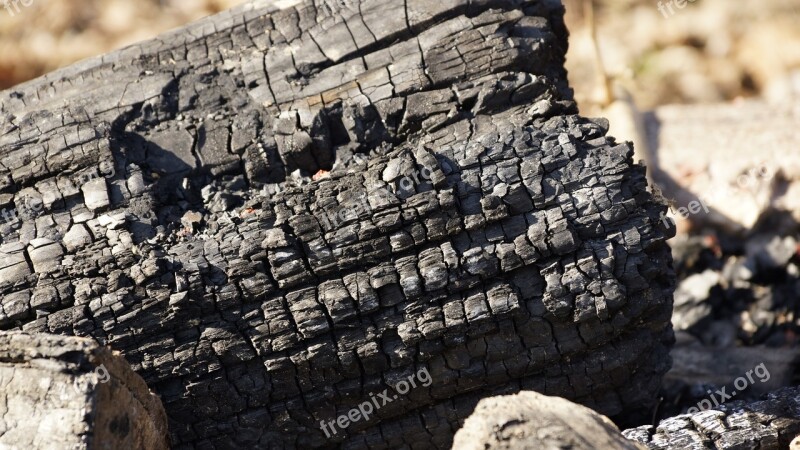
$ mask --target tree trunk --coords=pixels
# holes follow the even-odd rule
[[[53,73],[0,94],[0,236],[0,327],[90,337],[121,352],[165,403],[174,448],[449,447],[454,432],[482,396],[530,389],[575,400],[610,416],[633,415],[650,408],[669,361],[671,298],[674,283],[662,205],[647,192],[643,167],[632,165],[632,148],[605,136],[606,122],[578,117],[563,67],[567,38],[561,3],[549,0],[341,1],[318,0],[280,9],[259,0],[137,45]],[[374,400],[374,413],[348,417],[354,408]],[[408,394],[390,394],[405,385]],[[388,401],[376,397],[388,388]]]

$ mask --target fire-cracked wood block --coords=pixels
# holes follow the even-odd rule
[[[455,431],[483,396],[526,389],[569,398],[612,416],[649,413],[663,373],[668,369],[673,276],[666,238],[673,232],[659,219],[666,208],[648,192],[643,167],[632,164],[632,148],[607,136],[607,122],[579,117],[563,66],[568,41],[561,2],[550,0],[309,0],[251,3],[140,44],[53,73],[0,94],[0,209],[11,211],[0,225],[0,328],[92,337],[120,351],[165,403],[174,448],[448,448]],[[383,393],[420,372],[431,376],[405,393]],[[374,399],[374,413],[355,415],[356,408]]]

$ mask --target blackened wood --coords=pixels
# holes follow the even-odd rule
[[[606,136],[606,122],[578,117],[563,67],[567,38],[561,3],[549,0],[371,0],[309,1],[279,11],[268,2],[255,2],[132,47],[78,64],[0,94],[0,211],[13,208],[12,220],[0,225],[0,324],[3,328],[92,337],[119,350],[165,402],[174,448],[303,448],[341,445],[346,448],[449,447],[454,431],[482,397],[526,389],[567,397],[614,416],[648,412],[669,363],[671,297],[674,283],[662,205],[647,192],[643,168],[632,164],[632,149]],[[321,427],[398,381],[426,369],[433,380],[327,438]]]
[[[763,450],[773,450],[788,449],[793,439],[800,435],[800,389],[795,387],[782,389],[769,394],[762,400],[748,403],[740,401],[725,403],[707,410],[681,415],[663,420],[656,427],[646,426],[623,431],[624,435],[631,440],[644,444],[651,450],[676,450],[691,449],[728,450],[748,448]]]

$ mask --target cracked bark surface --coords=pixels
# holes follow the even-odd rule
[[[740,401],[730,402],[705,411],[677,416],[663,420],[656,427],[646,426],[623,431],[624,435],[631,440],[645,445],[652,450],[708,449],[713,450],[751,449],[768,450],[788,449],[793,439],[800,435],[800,388],[785,388],[769,394],[761,401],[747,403]]]
[[[607,123],[578,117],[563,67],[567,38],[561,3],[549,0],[307,1],[282,10],[260,0],[143,43],[53,73],[0,94],[0,212],[14,210],[14,220],[0,220],[0,328],[90,337],[119,350],[164,402],[174,448],[448,448],[457,429],[482,397],[528,389],[572,399],[610,416],[633,416],[650,408],[669,362],[673,276],[666,238],[674,234],[658,218],[667,209],[647,192],[643,168],[632,164],[632,148],[606,136]],[[326,438],[319,426],[424,367],[434,381],[379,408],[376,414]]]
[[[25,449],[50,449],[117,448],[158,450],[168,448],[167,418],[159,399],[150,391],[143,380],[135,374],[124,359],[90,339],[3,331],[0,335],[0,409],[0,447],[10,450]]]

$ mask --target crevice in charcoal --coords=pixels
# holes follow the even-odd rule
[[[363,118],[357,113],[358,109],[348,103],[338,101],[331,106],[326,106],[320,115],[329,119],[337,129],[341,127],[339,117],[344,118],[345,111],[356,124],[365,123]],[[398,145],[410,139],[421,130],[422,122],[417,121],[409,122],[407,118],[403,120],[404,129],[390,132],[386,130],[379,133],[369,133],[373,135],[382,136],[378,141],[384,141]],[[436,129],[429,129],[430,132],[466,118],[468,119],[475,116],[474,105],[478,100],[477,96],[467,97],[465,106],[474,106],[469,109],[463,107],[459,108],[459,114],[437,125]],[[378,121],[379,115],[374,109],[370,109],[372,118],[368,119],[368,123],[374,123],[380,125]],[[547,112],[549,116],[562,113],[560,106],[557,104]],[[404,101],[404,106],[399,110],[408,115],[407,96],[400,96]],[[364,147],[368,149],[376,145],[377,141],[370,141],[368,146],[366,142],[360,143],[359,148]],[[550,97],[551,93],[543,92],[538,92],[539,97]],[[480,84],[477,86],[483,86],[481,92],[485,91],[489,86]],[[345,136],[344,130],[340,130],[335,134]],[[457,107],[459,99],[457,94],[454,90],[454,92]],[[347,140],[341,139],[345,143],[349,142],[349,136]],[[430,88],[421,92],[431,92]],[[534,75],[527,74],[524,76],[535,77]],[[525,99],[519,98],[516,103]],[[508,95],[515,95],[513,91]],[[388,118],[382,117],[384,122]],[[528,122],[534,122],[533,118]],[[481,110],[482,113],[489,112]],[[517,105],[512,108],[519,108]],[[503,79],[498,78],[498,82]],[[526,97],[531,95],[526,93]],[[495,100],[494,103],[500,105]],[[364,133],[359,131],[359,135]]]
[[[366,22],[363,18],[363,12],[362,5],[363,1],[357,1],[358,7],[358,20],[362,23],[364,27],[372,37],[373,42],[377,44],[378,40],[376,36],[372,30],[369,27]]]
[[[270,78],[268,67],[266,65],[266,55],[260,59],[262,67],[262,71],[264,74],[266,81],[271,97],[273,105],[276,105],[276,107],[280,112],[280,104],[277,103],[277,99],[274,92]]]
[[[451,9],[432,17],[426,19],[418,24],[416,30],[411,26],[408,13],[408,7],[407,0],[403,0],[405,13],[406,29],[402,31],[389,35],[366,46],[358,48],[355,52],[345,55],[334,63],[334,62],[328,59],[325,63],[312,65],[304,70],[309,73],[318,73],[334,65],[347,63],[357,58],[363,59],[365,55],[368,55],[382,49],[386,48],[389,43],[401,41],[416,37],[418,33],[426,29],[432,25],[461,15],[461,11]],[[481,5],[481,7],[472,12],[477,15],[492,8],[507,10],[517,9],[519,5],[511,4],[504,0],[492,0]],[[359,17],[363,18],[363,12],[361,9],[361,1],[359,1]],[[346,18],[350,19],[355,16],[341,16],[342,21]],[[367,30],[375,37],[374,33],[370,30],[368,25],[365,23]]]

